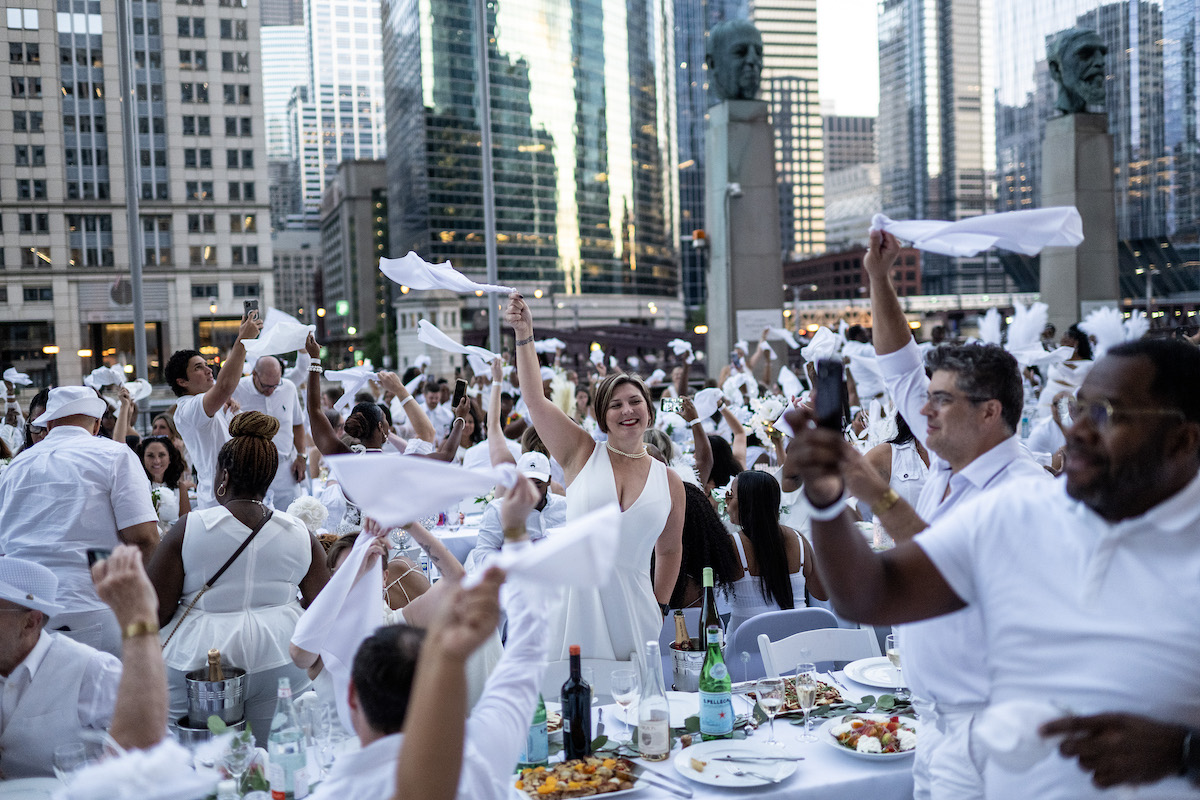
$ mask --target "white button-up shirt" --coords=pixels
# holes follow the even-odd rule
[[[918,538],[919,544],[957,594],[981,615],[985,636],[981,641],[989,671],[992,702],[1039,700],[1059,705],[1073,713],[1130,712],[1166,722],[1200,727],[1200,489],[1200,478],[1194,478],[1184,489],[1139,517],[1111,524],[1066,494],[1064,482],[1013,481],[953,510]],[[1106,797],[1074,763],[1055,752],[1024,774],[1006,773],[990,762],[986,773],[988,798],[1036,797],[1042,800]],[[1177,778],[1141,790],[1145,797],[1197,797]]]
[[[96,437],[77,425],[61,425],[53,428],[42,442],[16,456],[0,478],[0,553],[33,561],[55,571],[59,581],[56,601],[71,613],[108,608],[97,596],[91,577],[86,554],[87,549],[112,549],[120,543],[116,532],[142,523],[157,521],[148,478],[134,451],[125,444],[102,437]]]
[[[77,698],[62,697],[63,702],[72,702],[76,706],[80,727],[87,729],[104,730],[108,728],[113,715],[122,669],[121,661],[107,652],[95,651],[87,665]],[[44,631],[39,634],[38,642],[26,658],[6,677],[0,675],[0,731],[4,730],[15,709],[41,667],[53,640],[50,634]]]
[[[203,405],[203,394],[180,397],[173,417],[179,434],[183,439],[197,476],[197,510],[217,506],[214,491],[214,484],[217,456],[220,449],[230,437],[228,430],[230,416],[223,406],[211,417],[205,413]]]
[[[504,542],[501,512],[504,499],[500,498],[489,502],[485,509],[480,525],[475,548],[475,562],[480,568],[486,563],[486,559],[499,553]],[[547,490],[545,506],[540,510],[534,509],[528,514],[525,525],[529,540],[533,542],[545,538],[551,529],[566,525],[567,509],[567,499]]]
[[[240,405],[240,411],[257,411],[275,418],[281,425],[273,440],[279,455],[280,464],[291,464],[297,457],[293,427],[304,423],[305,414],[298,397],[297,387],[288,380],[281,378],[281,384],[269,395],[261,394],[254,385],[252,375],[241,378],[233,394],[233,399]]]

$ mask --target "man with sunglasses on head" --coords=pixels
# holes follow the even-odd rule
[[[284,511],[300,494],[300,483],[305,477],[307,470],[305,447],[304,410],[298,398],[298,390],[293,382],[284,378],[281,363],[275,356],[265,356],[255,361],[250,375],[241,378],[233,394],[233,399],[240,407],[241,411],[259,411],[277,419],[280,423],[279,430],[273,440],[278,452],[279,464],[275,478],[272,482],[267,499],[273,507]]]

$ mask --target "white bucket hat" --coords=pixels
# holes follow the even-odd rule
[[[30,424],[43,427],[52,421],[74,415],[84,415],[101,419],[108,407],[106,402],[91,388],[84,386],[67,386],[50,389],[45,412]]]
[[[13,557],[0,557],[0,598],[24,607],[42,612],[49,617],[62,611],[62,607],[54,601],[58,586],[58,580],[54,573],[47,568],[37,563]]]

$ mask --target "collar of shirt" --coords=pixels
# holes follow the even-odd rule
[[[396,761],[405,735],[401,732],[382,737],[364,746],[360,750],[339,755],[330,775],[330,783],[344,781],[348,784],[356,784],[365,789],[359,781],[369,784],[377,784],[381,778],[386,780],[388,787],[391,788],[396,766]]]
[[[980,455],[957,473],[951,473],[951,467],[946,461],[932,454],[929,477],[918,500],[918,513],[928,522],[947,511],[967,494],[973,494],[984,489],[1014,461],[1026,456],[1018,437],[1012,436]],[[947,484],[950,488],[950,496],[945,496]],[[969,488],[973,491],[965,492]]]
[[[52,428],[48,433],[44,441],[53,442],[69,438],[92,438],[92,434],[88,431],[79,426],[71,424],[69,425],[64,424]]]
[[[52,643],[52,638],[43,631],[39,632],[39,637],[35,646],[22,662],[6,677],[0,676],[0,688],[19,678],[25,686],[31,683],[42,663]]]

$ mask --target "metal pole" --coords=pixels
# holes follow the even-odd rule
[[[125,188],[130,259],[130,274],[133,304],[133,332],[135,352],[135,368],[137,377],[148,380],[148,365],[143,296],[142,260],[143,252],[139,206],[139,153],[136,130],[136,102],[132,52],[132,23],[131,0],[121,0],[117,4],[118,53],[124,148]]]
[[[485,237],[485,255],[487,271],[487,282],[493,284],[499,283],[497,251],[491,120],[489,51],[489,42],[487,26],[486,0],[476,0],[476,57],[479,76],[479,115],[481,138],[482,199],[484,215]],[[500,326],[501,299],[497,293],[488,292],[489,349],[498,353],[501,349]]]
[[[1153,312],[1152,308],[1153,300],[1153,286],[1152,282],[1153,270],[1153,266],[1147,266],[1146,273],[1146,314],[1147,320],[1151,328],[1153,327]]]

